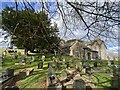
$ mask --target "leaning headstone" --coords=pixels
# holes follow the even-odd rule
[[[73,90],[86,90],[85,84],[84,80],[80,79],[79,80],[75,80],[73,84]]]
[[[43,61],[40,61],[38,64],[38,69],[42,70],[43,68]]]
[[[48,69],[48,78],[47,83],[48,85],[46,86],[49,86],[53,84],[56,76],[55,73],[54,69],[50,66]]]
[[[61,75],[62,80],[67,78],[67,71],[66,70],[62,70]]]

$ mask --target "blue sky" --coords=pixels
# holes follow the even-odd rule
[[[107,48],[108,52],[112,52],[116,54],[117,53],[120,46],[118,46],[118,42],[116,40],[114,44],[113,43],[109,43],[107,46]],[[75,35],[75,36],[71,34],[68,34],[71,32],[68,32],[67,36],[69,37],[64,37],[64,39],[81,38],[79,37],[83,35],[84,37],[85,32],[79,31],[73,31]],[[57,23],[60,30],[60,32],[61,38],[62,36],[65,31],[63,30],[64,28],[63,27],[63,23],[61,17],[56,19],[52,19],[53,24],[55,21]],[[31,4],[35,9],[36,10],[38,11],[41,10],[41,5],[40,4],[42,3],[30,2]],[[15,6],[14,2],[12,2],[11,3],[10,0],[8,0],[9,2],[3,2],[2,3],[2,8],[3,10],[6,6],[6,5],[10,6],[15,7]],[[54,2],[50,2],[48,3],[47,3],[49,7],[50,10],[53,11],[57,8],[55,8],[56,3]],[[1,45],[0,43],[0,48],[4,46],[4,47],[8,44],[6,43],[2,43]],[[48,16],[50,17],[55,17],[56,18],[57,16],[57,14],[53,15],[52,14]],[[20,11],[22,9],[22,5],[19,5],[18,9],[19,8]],[[4,39],[3,38],[0,34],[0,41]],[[14,0],[11,0],[11,1],[12,1]]]

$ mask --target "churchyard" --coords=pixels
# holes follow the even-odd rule
[[[118,61],[113,61],[115,62],[105,60],[99,61],[101,60],[81,60],[77,58],[69,56],[60,55],[48,54],[30,53],[30,54],[26,56],[21,54],[17,52],[16,54],[7,54],[3,57],[1,57],[0,64],[1,65],[0,70],[2,73],[0,74],[1,76],[0,78],[3,88],[22,88],[20,89],[27,88],[65,88],[63,89],[70,88],[77,88],[77,90],[81,90],[87,88],[87,89],[94,88],[118,88],[120,85],[120,67],[119,69],[120,62]]]

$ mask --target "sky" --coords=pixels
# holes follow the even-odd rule
[[[79,30],[73,31],[74,35],[69,33],[71,32],[69,31],[68,30],[66,36],[64,36],[65,31],[63,26],[63,22],[61,16],[57,15],[59,14],[52,15],[52,14],[48,17],[53,17],[55,18],[50,20],[52,21],[50,22],[55,23],[53,22],[57,23],[58,27],[60,31],[60,34],[61,38],[62,38],[66,40],[72,39],[75,38],[80,38],[84,36],[87,32],[83,31],[84,30]],[[118,51],[120,50],[120,46],[118,45],[118,41],[114,41],[114,43],[108,43],[107,48],[107,52],[111,53],[115,53],[113,54],[118,55]],[[15,0],[3,0],[2,2],[2,6],[0,2],[0,4],[2,7],[2,9],[0,11],[6,7],[6,5],[14,7],[15,6],[13,1]],[[32,3],[31,3],[34,8],[38,11],[41,10],[40,3],[36,3],[34,2]],[[50,2],[47,4],[51,7],[49,9],[52,11],[52,10],[57,8],[53,7],[52,6],[56,4],[57,3],[51,2]],[[9,46],[8,43],[3,43],[5,42],[1,43],[0,44],[0,48],[6,47]],[[3,41],[4,38],[2,37],[4,37],[0,32],[0,42]],[[21,9],[21,6],[19,6],[19,9]],[[0,31],[1,32],[3,32],[1,28]],[[117,31],[116,33],[118,33]],[[8,40],[10,40],[9,38]]]

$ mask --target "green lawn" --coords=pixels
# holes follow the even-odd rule
[[[24,65],[15,65],[15,63],[20,61],[21,60],[23,56],[19,56],[19,57],[16,61],[13,56],[8,55],[4,60],[4,62],[2,66],[2,69],[0,66],[0,70],[9,68],[13,68],[15,70],[15,74],[16,74],[22,69],[31,67],[34,68],[34,72],[28,76],[27,76],[20,78],[20,79],[17,83],[17,85],[21,88],[40,88],[39,83],[40,85],[41,80],[43,80],[46,76],[47,78],[47,66],[48,62],[51,62],[52,61],[51,58],[53,55],[51,54],[45,54],[46,57],[43,68],[45,70],[38,70],[37,67],[38,64],[41,59],[42,54],[39,54],[31,53],[31,55],[39,56],[39,59],[37,56],[35,60],[32,64],[29,64],[29,63],[31,59],[29,58],[26,60],[28,64]],[[105,73],[104,74],[105,69],[110,69],[111,73],[112,71],[113,73],[114,67],[107,66],[107,61],[102,61],[101,65],[98,60],[97,62],[99,63],[98,66],[101,67],[102,67],[99,73],[98,72],[94,73],[93,72],[94,80],[92,80],[92,84],[93,83],[98,87],[111,87],[112,77],[109,75]],[[81,61],[80,59],[79,61],[79,59],[68,56],[63,56],[66,60],[67,63],[69,60],[73,60],[74,62],[73,61],[72,65],[75,69],[76,63],[77,63]],[[60,72],[67,67],[65,66],[67,65],[61,65],[61,66],[60,70],[57,70],[56,73],[58,75],[60,75]],[[89,62],[91,66],[93,66],[93,62],[96,62],[94,61],[88,60],[88,62]],[[88,77],[90,76],[83,75],[83,77],[89,78]],[[55,57],[57,58],[60,56],[58,55]],[[118,63],[117,61],[116,63]]]

